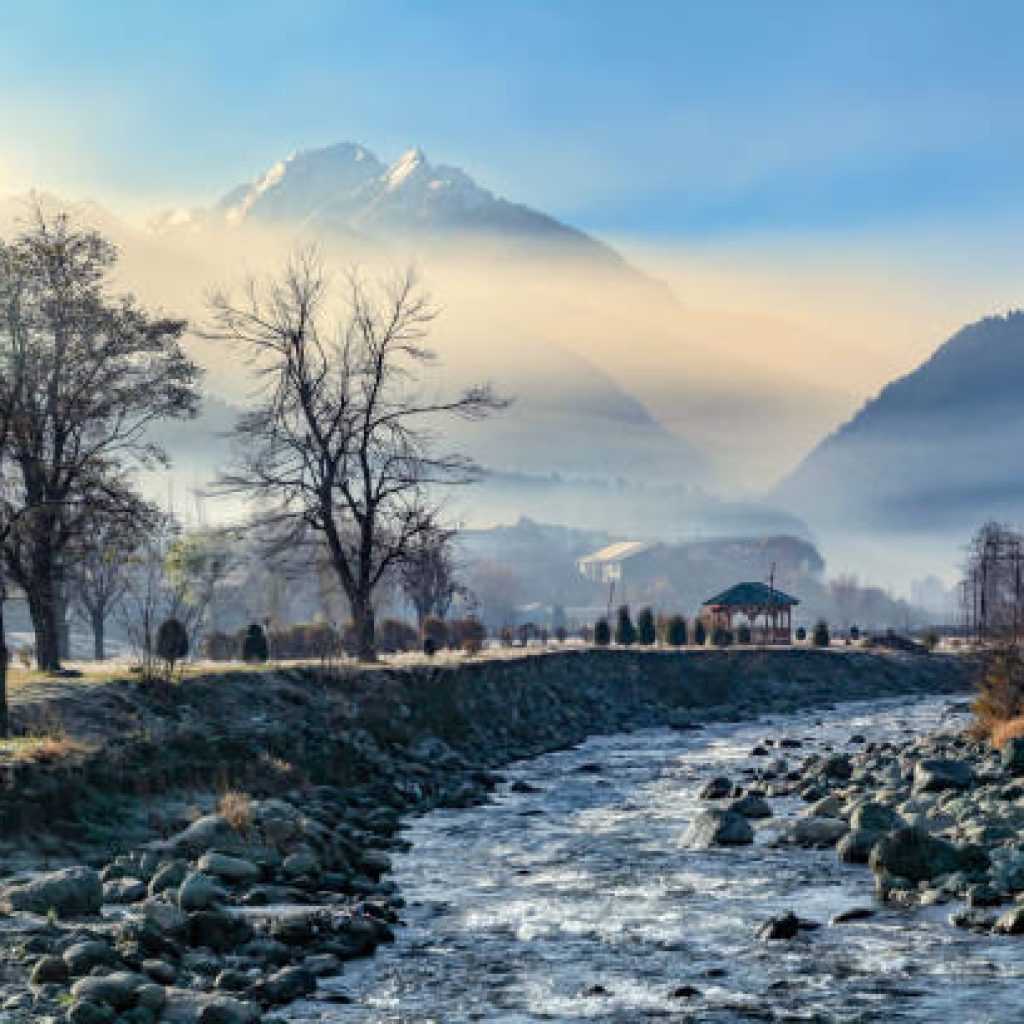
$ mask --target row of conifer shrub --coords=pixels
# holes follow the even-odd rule
[[[466,650],[473,653],[482,647],[486,636],[483,626],[475,619],[445,621],[431,618],[426,620],[421,631],[400,619],[386,619],[377,624],[376,639],[379,653],[388,654],[426,650],[430,653],[446,648]],[[350,622],[339,629],[327,623],[306,623],[266,631],[266,646],[269,657],[278,660],[324,659],[347,654],[354,655],[356,650],[355,628]],[[253,625],[231,633],[216,631],[206,633],[202,643],[202,657],[212,661],[255,660],[247,657],[247,652],[252,650]]]

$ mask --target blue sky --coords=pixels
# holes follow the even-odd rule
[[[361,141],[386,160],[417,144],[433,159],[458,164],[495,190],[605,234],[665,240],[952,227],[1017,220],[1024,207],[1024,60],[1024,3],[899,0],[887,2],[687,0],[525,0],[322,2],[150,2],[0,1],[0,188],[54,188],[138,207],[207,202],[292,150],[348,139]]]

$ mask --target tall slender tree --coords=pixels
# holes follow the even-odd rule
[[[68,549],[98,503],[117,504],[135,499],[123,471],[126,467],[166,463],[166,453],[147,436],[148,425],[164,417],[188,417],[197,413],[199,370],[180,347],[185,321],[148,314],[131,297],[113,295],[109,283],[118,256],[115,247],[94,230],[76,227],[65,213],[50,215],[37,206],[31,223],[19,236],[0,244],[0,369],[12,379],[0,395],[0,420],[6,415],[12,423],[6,451],[18,477],[18,525],[4,545],[3,556],[8,573],[26,595],[34,629],[38,667],[49,671],[61,667],[59,610]]]
[[[251,280],[240,302],[221,292],[212,299],[213,335],[241,343],[261,378],[262,390],[255,407],[241,418],[236,433],[238,464],[222,481],[223,489],[257,498],[286,536],[321,535],[351,610],[358,656],[364,661],[376,658],[374,599],[381,580],[400,566],[414,545],[439,525],[438,489],[476,480],[479,467],[466,455],[437,451],[433,428],[447,418],[480,419],[506,405],[487,385],[472,387],[446,399],[427,396],[421,372],[436,359],[425,339],[436,314],[410,271],[373,288],[356,271],[347,274],[341,322],[330,319],[328,282],[317,251],[308,249],[291,260],[281,277],[262,288]]]

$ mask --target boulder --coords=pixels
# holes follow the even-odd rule
[[[748,794],[728,804],[728,810],[741,815],[746,818],[757,819],[763,819],[772,817],[772,809],[765,798],[757,794]]]
[[[836,913],[830,919],[829,924],[833,926],[848,923],[856,922],[869,919],[875,916],[875,910],[871,908],[861,907],[853,907]]]
[[[857,806],[851,815],[850,822],[852,828],[869,832],[884,833],[903,827],[906,823],[900,815],[891,807],[872,801],[868,801]]]
[[[146,979],[128,972],[115,972],[107,975],[85,977],[76,982],[71,989],[71,994],[74,999],[108,1006],[119,1011],[134,1006],[137,1001],[137,991],[141,985],[146,984]]]
[[[200,871],[195,871],[188,875],[179,888],[177,898],[179,908],[183,911],[197,911],[218,905],[223,900],[224,892],[209,876]]]
[[[1024,906],[1015,906],[999,916],[992,927],[992,931],[998,934],[1015,935],[1024,934]]]
[[[780,839],[787,844],[808,848],[825,848],[835,845],[849,830],[848,824],[840,819],[825,817],[809,817],[798,819],[791,823]]]
[[[155,896],[169,889],[176,888],[184,881],[189,872],[188,863],[182,860],[175,860],[162,863],[156,870],[149,883],[148,889],[150,896]]]
[[[793,912],[789,911],[783,914],[772,918],[761,925],[757,930],[756,935],[759,939],[769,941],[792,939],[798,935],[800,928],[800,921]]]
[[[745,817],[730,810],[718,809],[701,811],[690,824],[683,838],[683,845],[691,848],[702,849],[719,846],[743,845],[752,843],[754,838],[754,830]]]
[[[199,818],[183,830],[160,845],[161,848],[180,854],[199,855],[212,848],[233,848],[238,846],[240,842],[239,837],[226,818],[219,814],[210,814]]]
[[[143,905],[143,919],[164,933],[180,933],[185,927],[185,914],[178,906],[151,898],[145,901]]]
[[[105,882],[103,886],[103,903],[110,905],[121,905],[134,903],[146,898],[148,890],[147,885],[139,879],[126,876]]]
[[[976,908],[959,909],[949,916],[950,924],[962,929],[978,932],[990,932],[996,921],[996,915],[988,910]]]
[[[1013,737],[1004,744],[1001,753],[1001,761],[1004,771],[1015,776],[1024,775],[1024,737]]]
[[[843,863],[868,864],[872,849],[881,837],[882,833],[855,828],[846,833],[836,845],[837,855]]]
[[[230,856],[214,852],[208,852],[199,859],[197,866],[200,871],[229,883],[234,884],[245,884],[253,882],[259,879],[261,872],[257,865],[243,858]]]
[[[706,782],[701,789],[698,795],[701,800],[710,800],[725,799],[732,795],[733,789],[733,783],[727,777],[719,776],[711,779]]]
[[[251,991],[254,998],[267,1005],[278,1005],[290,1002],[313,993],[316,988],[316,978],[307,968],[300,966],[288,966],[275,972],[252,987]]]
[[[30,980],[33,985],[56,984],[65,984],[68,977],[68,968],[64,960],[59,957],[48,955],[40,958],[35,964],[31,973]]]
[[[102,905],[103,891],[99,875],[94,869],[86,867],[71,867],[39,876],[29,881],[8,886],[5,893],[7,900],[13,909],[45,915],[52,910],[60,917],[99,914]]]
[[[188,915],[186,923],[186,939],[190,946],[204,947],[219,953],[229,952],[252,938],[252,928],[247,921],[240,917],[235,917],[221,910],[211,909],[196,911]]]
[[[115,962],[116,956],[114,949],[106,942],[98,940],[89,940],[72,944],[62,953],[62,959],[71,975],[78,976],[88,974],[95,966],[109,965]]]
[[[969,788],[973,775],[971,765],[965,761],[946,759],[927,759],[917,763],[914,768],[913,785],[913,793],[938,792],[948,790],[963,790]]]
[[[869,864],[875,875],[887,873],[914,883],[929,881],[942,875],[950,874],[965,867],[962,850],[945,840],[931,835],[924,829],[917,827],[907,827],[895,830],[882,837],[876,844],[869,857]],[[969,859],[975,858],[973,852]]]

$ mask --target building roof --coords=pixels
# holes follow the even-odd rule
[[[581,566],[613,563],[625,560],[648,549],[651,545],[647,543],[638,541],[622,541],[607,546],[583,558],[579,559],[578,564]]]
[[[705,606],[736,607],[792,606],[800,603],[798,599],[787,594],[777,588],[771,588],[766,584],[758,582],[742,582],[733,586],[704,602]]]

